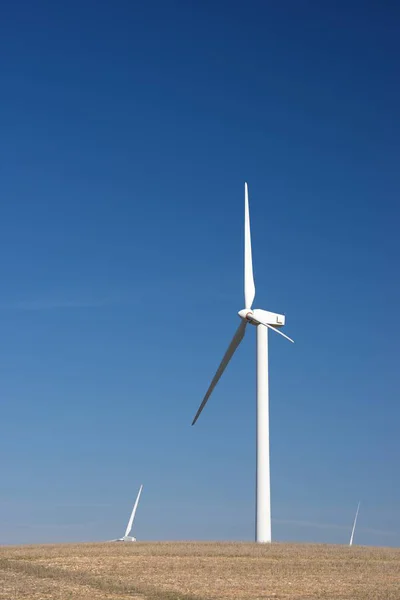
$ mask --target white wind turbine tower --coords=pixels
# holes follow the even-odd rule
[[[353,525],[350,539],[349,546],[352,546],[357,521],[360,505],[360,501],[358,504],[356,513]]]
[[[255,287],[253,273],[248,195],[248,186],[245,182],[245,221],[244,236],[245,240],[244,257],[244,292],[245,308],[237,313],[242,320],[205,395],[192,423],[194,425],[233,355],[243,338],[248,324],[256,326],[257,330],[257,447],[256,502],[256,542],[265,543],[271,542],[270,474],[269,427],[269,385],[268,362],[268,329],[274,331],[292,342],[294,341],[279,330],[285,323],[284,315],[258,309],[252,309],[255,293]]]
[[[136,538],[129,535],[132,529],[135,516],[143,486],[144,485],[141,485],[132,510],[124,536],[121,538],[112,541],[132,542],[136,542]]]

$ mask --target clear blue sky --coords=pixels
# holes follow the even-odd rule
[[[238,322],[237,311],[243,307],[242,255],[243,181],[249,181],[257,293],[255,307],[284,312],[295,346],[271,335],[271,435],[273,538],[279,540],[347,542],[358,499],[362,501],[356,543],[400,545],[399,424],[399,269],[400,9],[394,2],[203,1],[25,1],[4,3],[0,25],[1,98],[0,175],[0,376],[1,422],[0,543],[106,540],[122,534],[140,482],[145,484],[134,533],[139,539],[253,539],[254,523],[255,425],[255,334],[251,329],[194,429],[189,425]]]

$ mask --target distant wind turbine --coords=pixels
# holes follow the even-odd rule
[[[350,539],[349,546],[352,546],[357,520],[360,506],[360,502],[359,501],[357,508],[352,530]]]
[[[256,326],[257,330],[257,459],[256,492],[256,542],[271,543],[270,475],[269,422],[269,384],[268,361],[268,330],[272,330],[292,342],[294,341],[279,330],[285,323],[284,315],[258,309],[252,309],[255,293],[255,288],[253,272],[248,193],[248,187],[245,183],[244,269],[244,292],[245,308],[237,313],[242,320],[205,395],[192,423],[194,425],[233,355],[243,338],[248,324]]]
[[[141,485],[135,502],[128,523],[124,536],[121,538],[113,540],[112,541],[132,542],[136,542],[136,538],[129,535],[132,529],[135,516],[143,486],[144,485]]]

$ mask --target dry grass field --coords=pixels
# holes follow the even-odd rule
[[[34,600],[63,599],[84,600],[175,600],[238,599],[309,600],[313,599],[336,600],[400,600],[400,549],[283,544],[261,545],[238,543],[108,543],[104,544],[52,545],[16,547],[0,547],[0,600],[30,599]]]

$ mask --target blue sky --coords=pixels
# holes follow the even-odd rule
[[[0,543],[105,540],[122,534],[140,483],[145,484],[134,533],[139,539],[253,539],[254,526],[255,424],[255,333],[250,331],[195,427],[189,425],[238,323],[237,311],[243,307],[243,181],[249,181],[257,307],[285,313],[294,346],[270,335],[271,435],[273,536],[277,540],[347,542],[358,500],[362,502],[356,544],[400,545],[399,426],[399,368],[399,169],[400,109],[398,7],[388,2],[275,2],[93,1],[55,3],[44,1],[6,3],[0,25],[1,96],[0,179],[0,372],[1,422]]]

